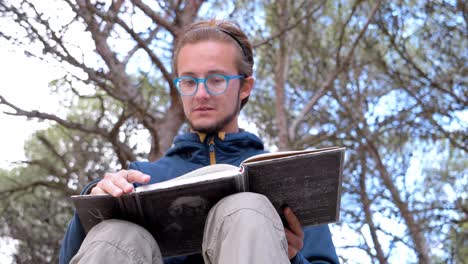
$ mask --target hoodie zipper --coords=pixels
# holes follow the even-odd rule
[[[209,146],[209,151],[210,165],[216,164],[216,160],[215,149],[214,137],[212,137],[209,142],[208,144]]]

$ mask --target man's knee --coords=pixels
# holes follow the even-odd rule
[[[266,205],[271,204],[267,197],[261,194],[249,192],[242,192],[231,195],[230,195],[222,199],[218,204],[225,206],[242,205],[243,207],[247,207],[253,209],[257,207],[262,207]]]
[[[71,263],[84,263],[88,262],[103,263],[113,263],[108,261],[109,256],[114,256],[119,259],[116,263],[162,263],[161,253],[156,242],[150,233],[142,227],[133,223],[121,220],[112,219],[101,222],[89,231],[76,256],[73,258]]]
[[[259,194],[248,192],[242,192],[224,198],[215,205],[211,210],[208,217],[209,222],[223,222],[227,217],[231,217],[234,215],[241,221],[248,221],[253,217],[258,216],[263,217],[271,221],[272,225],[281,230],[283,227],[281,220],[276,210],[266,196]]]
[[[153,240],[152,235],[144,228],[136,224],[127,221],[115,219],[111,219],[103,221],[91,229],[87,236],[93,236],[97,238],[107,240],[107,239],[116,240],[125,240],[130,241],[143,239],[148,240]]]
[[[252,210],[258,213],[263,215],[268,218],[275,219],[279,220],[278,214],[276,210],[266,196],[256,193],[246,192],[242,192],[231,195],[219,201],[213,209],[226,216],[237,212],[241,210]],[[274,223],[277,224],[282,224],[280,223]]]
[[[211,210],[208,216],[204,231],[203,246],[202,244],[204,258],[207,263],[216,263],[218,256],[225,254],[224,249],[229,248],[231,252],[237,254],[239,250],[247,254],[245,251],[251,250],[256,252],[260,255],[270,251],[268,250],[280,251],[287,254],[287,244],[283,226],[280,218],[277,212],[269,200],[263,195],[253,193],[245,192],[228,196],[219,201]],[[271,245],[270,249],[260,248],[256,248],[260,245]],[[238,248],[234,251],[232,248]]]

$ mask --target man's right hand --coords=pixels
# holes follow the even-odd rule
[[[149,182],[151,177],[139,171],[135,170],[122,170],[115,173],[106,173],[103,178],[91,191],[90,195],[109,194],[115,197],[121,196],[122,194],[133,192],[134,188],[132,183],[140,183],[144,184]]]

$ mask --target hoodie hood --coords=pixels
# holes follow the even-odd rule
[[[165,156],[170,157],[178,156],[190,162],[202,163],[206,165],[210,164],[209,159],[210,143],[213,145],[211,150],[215,151],[216,157],[216,163],[225,163],[237,166],[245,159],[251,156],[265,152],[263,142],[255,135],[245,131],[227,134],[223,133],[213,134],[209,134],[187,133],[176,137],[174,140],[173,146],[168,150]]]

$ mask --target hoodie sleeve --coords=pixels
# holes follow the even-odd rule
[[[62,264],[68,264],[73,257],[78,251],[85,237],[85,233],[80,221],[75,211],[75,213],[69,224],[62,242],[60,250],[59,263]]]
[[[86,235],[79,218],[75,210],[73,216],[68,226],[63,240],[61,245],[59,259],[59,264],[68,264],[72,258],[76,255]],[[91,188],[95,186],[100,179],[91,182],[87,185],[80,194],[87,194]]]
[[[331,236],[331,234],[328,225],[320,225],[318,226],[313,226],[304,228],[304,244],[303,248],[291,261],[292,264],[335,264],[339,263],[339,262]]]
[[[72,258],[76,255],[86,235],[79,218],[75,211],[73,217],[68,226],[63,240],[61,245],[59,259],[59,264],[68,264]],[[88,194],[92,187],[93,187],[102,179],[98,179],[88,183],[80,194]],[[135,162],[129,163],[128,170],[132,169],[139,170],[138,166]]]

